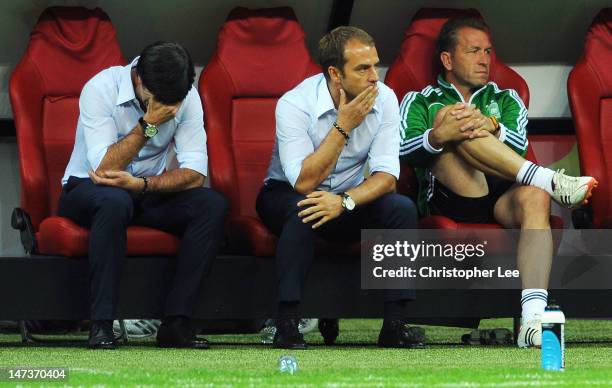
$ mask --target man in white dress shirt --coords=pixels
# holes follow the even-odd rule
[[[257,211],[265,225],[279,237],[276,255],[279,290],[278,320],[273,345],[280,348],[304,349],[306,345],[298,329],[299,307],[303,284],[313,260],[315,235],[331,241],[359,241],[361,228],[408,229],[416,227],[417,218],[414,203],[406,197],[394,193],[400,170],[399,161],[400,120],[398,102],[394,92],[379,81],[377,67],[379,60],[372,36],[355,27],[338,27],[323,37],[319,43],[319,60],[324,73],[310,77],[281,97],[276,108],[276,139],[268,175],[257,199]],[[414,290],[388,290],[385,305],[384,321],[377,344],[384,347],[410,347],[423,345],[423,330],[405,327],[404,318],[407,301],[414,298]],[[369,177],[364,179],[366,162],[369,167]]]
[[[113,349],[117,346],[112,328],[117,302],[119,276],[126,249],[126,229],[128,225],[148,226],[181,236],[181,246],[176,261],[176,272],[166,299],[162,323],[157,335],[157,346],[204,348],[209,347],[206,341],[197,340],[189,321],[201,280],[215,256],[223,236],[223,224],[228,204],[221,195],[203,186],[207,172],[206,136],[203,124],[203,112],[198,94],[192,85],[195,75],[193,63],[187,51],[178,44],[159,42],[146,47],[139,57],[126,66],[111,67],[98,73],[84,86],[79,101],[80,113],[77,126],[74,149],[62,180],[63,188],[57,213],[89,229],[90,303],[92,326],[89,337],[89,347]],[[170,145],[175,149],[179,168],[165,171]]]

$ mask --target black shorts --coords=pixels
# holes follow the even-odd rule
[[[457,222],[466,223],[496,223],[494,216],[494,206],[498,199],[509,189],[513,186],[514,182],[495,177],[486,176],[489,192],[486,196],[475,198],[465,197],[458,195],[443,185],[439,180],[433,179],[433,193],[428,203],[429,208],[432,215],[443,215]]]

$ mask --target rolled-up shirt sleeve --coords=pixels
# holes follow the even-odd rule
[[[382,104],[381,121],[378,130],[375,135],[369,151],[369,169],[372,175],[375,172],[385,172],[392,175],[399,180],[400,168],[399,160],[400,142],[400,121],[399,106],[396,95],[391,92]]]
[[[96,171],[105,156],[109,146],[117,142],[118,138],[118,129],[112,116],[113,110],[113,102],[107,99],[103,91],[99,89],[96,84],[90,82],[85,85],[79,98],[80,120],[82,124],[83,131],[87,152],[86,156],[92,170]]]
[[[298,108],[290,102],[282,98],[278,103],[276,109],[276,140],[278,144],[280,160],[283,172],[290,184],[294,187],[299,177],[304,159],[314,152],[314,144],[309,136],[308,131],[311,122],[309,114]]]
[[[208,159],[206,145],[207,139],[204,127],[203,115],[203,111],[200,98],[196,90],[192,87],[184,101],[177,115],[177,127],[174,138],[174,147],[179,168],[188,168],[201,174],[207,176]]]

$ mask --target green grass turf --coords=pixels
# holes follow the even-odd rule
[[[305,351],[290,351],[270,349],[259,343],[259,335],[224,335],[206,336],[212,343],[212,349],[203,351],[156,349],[152,340],[136,342],[115,351],[91,351],[78,346],[21,346],[16,335],[0,335],[0,366],[50,366],[70,368],[69,380],[57,385],[78,386],[281,386],[287,385],[343,387],[363,386],[372,387],[399,386],[411,387],[552,386],[601,386],[612,385],[612,322],[602,321],[570,320],[566,326],[567,354],[565,372],[543,372],[539,366],[540,351],[536,349],[519,349],[509,346],[499,347],[465,346],[459,345],[461,335],[470,330],[444,327],[426,327],[429,347],[417,350],[381,349],[374,346],[381,320],[341,320],[341,331],[337,346],[325,347],[316,331],[306,336],[311,348]],[[277,368],[278,357],[287,354],[295,355],[299,364],[299,371],[294,375],[281,374]],[[483,320],[481,327],[511,327],[511,319]],[[39,386],[42,384],[28,382],[23,386]]]

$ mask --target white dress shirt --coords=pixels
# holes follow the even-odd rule
[[[318,148],[328,134],[338,116],[323,73],[308,78],[293,89],[282,96],[276,107],[276,136],[271,162],[266,180],[271,179],[287,182],[294,187],[300,174],[303,161]],[[370,173],[379,172],[386,172],[398,179],[400,171],[399,160],[400,127],[399,104],[393,91],[383,83],[377,82],[379,92],[372,110],[365,118],[361,124],[350,132],[348,144],[344,147],[334,168],[329,176],[319,185],[318,190],[340,193],[357,186],[364,181],[364,170],[367,162]]]
[[[117,66],[106,69],[97,74],[85,84],[79,99],[80,112],[77,125],[74,148],[62,180],[63,186],[71,176],[84,178],[88,177],[88,171],[95,171],[103,159],[109,147],[130,133],[144,114],[135,95],[131,77],[131,69],[137,65],[138,57],[125,67]],[[151,176],[160,175],[165,171],[170,145],[173,144],[179,168],[188,168],[207,176],[207,162],[206,137],[203,121],[203,111],[200,98],[195,88],[192,86],[174,118],[158,126],[158,133],[146,142],[144,146],[125,169],[134,176]]]

